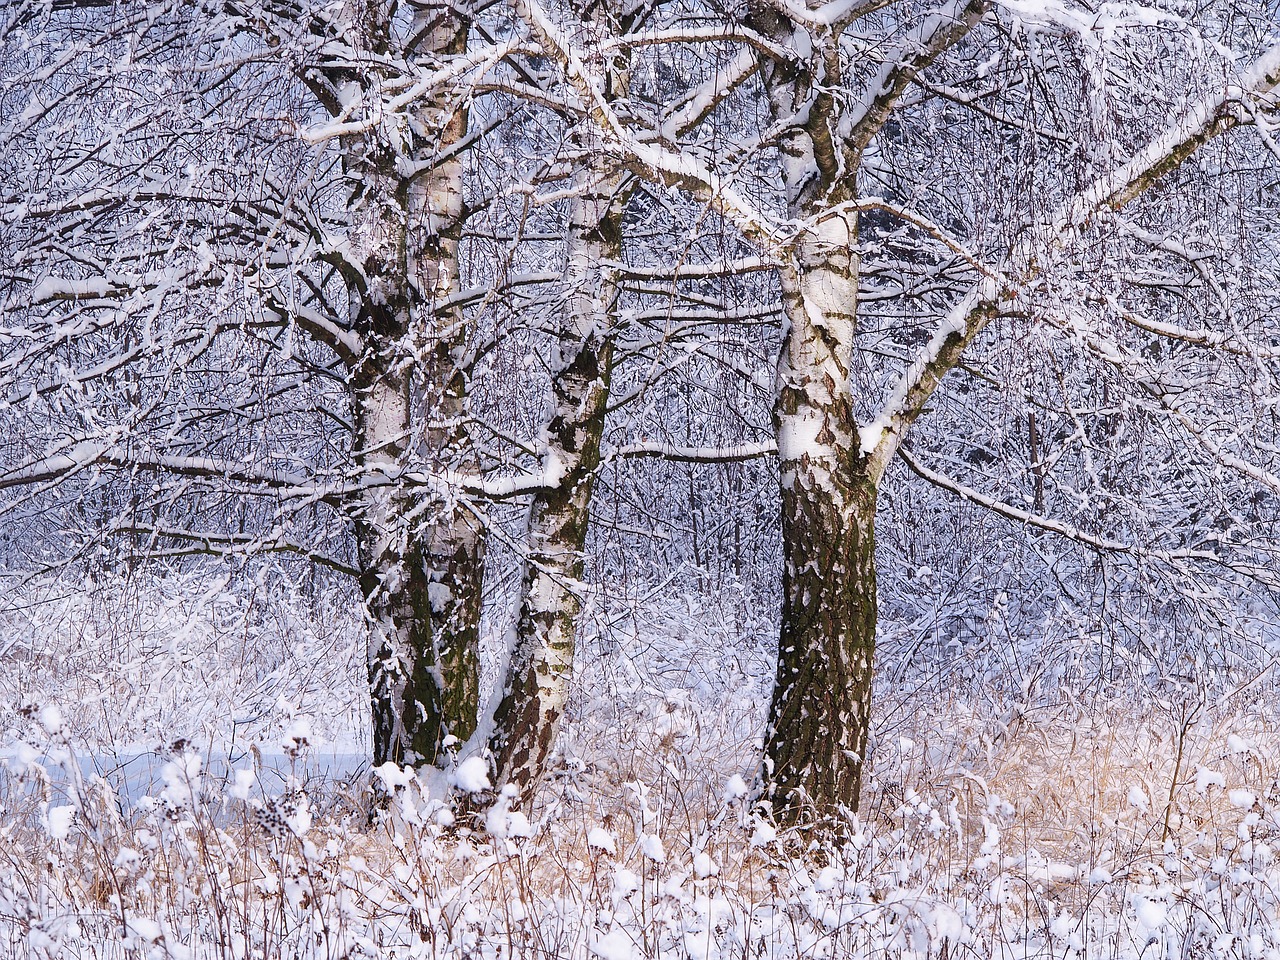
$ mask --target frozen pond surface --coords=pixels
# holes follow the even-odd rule
[[[351,745],[335,745],[332,749],[311,748],[299,757],[282,752],[251,751],[244,749],[190,751],[201,760],[198,768],[204,785],[216,792],[230,784],[239,770],[255,772],[252,790],[256,795],[271,796],[283,792],[292,780],[310,793],[348,784],[359,787],[369,770],[367,754],[351,751]],[[0,796],[22,786],[13,782],[34,761],[47,772],[54,798],[68,795],[74,779],[69,772],[75,764],[87,786],[100,776],[117,792],[125,809],[133,808],[143,796],[159,796],[165,785],[165,767],[176,760],[174,752],[142,749],[105,751],[94,755],[70,755],[64,750],[31,751],[11,746],[0,750]]]

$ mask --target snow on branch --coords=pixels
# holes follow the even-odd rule
[[[726,24],[709,27],[697,27],[654,29],[626,34],[622,36],[604,41],[600,49],[607,51],[647,46],[680,43],[732,42],[743,43],[767,55],[784,59],[794,57],[794,50],[777,43],[757,32],[746,27]]]
[[[278,318],[279,322],[292,322],[318,342],[325,344],[349,365],[357,361],[364,349],[364,339],[356,332],[344,326],[319,311],[299,302],[289,305],[279,302],[274,296],[265,295],[263,304],[265,312]]]
[[[1258,579],[1265,579],[1274,584],[1276,578],[1263,568],[1229,563],[1214,550],[1196,549],[1164,550],[1147,548],[1138,544],[1099,537],[1081,530],[1073,525],[1022,509],[997,498],[980,492],[942,473],[925,466],[906,447],[898,447],[897,454],[913,473],[935,486],[948,491],[965,500],[1015,522],[1060,535],[1072,541],[1099,551],[1127,555],[1142,559],[1173,563],[1181,561],[1200,561],[1223,565]]]
[[[417,71],[417,78],[399,93],[383,101],[377,99],[370,105],[366,116],[358,121],[349,119],[359,110],[366,105],[362,96],[353,97],[332,121],[299,130],[298,135],[304,142],[314,145],[340,137],[363,134],[376,129],[387,118],[405,111],[428,95],[460,80],[470,72],[472,84],[492,71],[505,58],[519,52],[536,53],[532,50],[525,50],[520,42],[513,39],[494,48],[455,58],[444,67],[433,71]],[[384,90],[401,85],[392,80],[382,85]]]
[[[1241,342],[1238,334],[1205,329],[1191,329],[1164,322],[1149,319],[1128,310],[1118,310],[1117,314],[1127,324],[1152,334],[1214,351],[1220,351],[1254,359],[1280,359],[1280,346]]]
[[[831,0],[814,8],[788,0],[768,0],[768,3],[795,23],[819,28],[830,27],[838,29],[889,5],[893,0]]]
[[[163,549],[146,549],[147,556],[154,559],[182,556],[210,555],[223,557],[238,556],[255,553],[294,553],[313,562],[351,577],[359,576],[359,571],[304,545],[287,539],[280,526],[262,535],[217,533],[160,525],[119,524],[111,527],[109,533],[116,536],[146,536],[153,544],[162,538],[187,543],[186,547]]]
[[[1248,114],[1243,105],[1248,99],[1266,97],[1280,84],[1280,43],[1271,48],[1234,82],[1227,85],[1220,94],[1195,106],[1120,168],[1100,177],[1076,197],[1056,223],[1055,232],[1065,235],[1081,227],[1102,210],[1118,210],[1152,186],[1161,177],[1175,169],[1201,146],[1213,138],[1242,123]]]
[[[756,256],[711,263],[681,263],[669,266],[653,267],[643,267],[617,262],[603,262],[602,267],[613,270],[618,278],[624,280],[657,280],[672,281],[684,279],[703,279],[726,276],[732,276],[771,269],[777,264],[768,258]]]
[[[605,453],[602,457],[602,464],[620,459],[643,457],[656,457],[677,462],[698,463],[716,463],[739,462],[777,454],[777,445],[774,439],[751,443],[746,443],[722,447],[691,447],[674,445],[656,441],[643,441],[616,448]]]
[[[889,396],[879,416],[860,430],[861,453],[870,460],[870,475],[878,482],[903,437],[947,372],[958,363],[964,352],[998,311],[1002,293],[1006,289],[998,277],[986,276],[945,316],[930,340],[903,374]]]
[[[423,488],[440,497],[453,498],[461,494],[483,500],[500,501],[557,489],[566,482],[561,469],[553,462],[539,470],[517,475],[498,477],[469,474],[451,470],[397,472],[384,469],[371,470],[360,484],[362,488],[401,484]],[[679,462],[700,463],[719,463],[743,461],[768,456],[776,452],[776,443],[772,440],[720,447],[687,447],[651,441],[642,441],[605,451],[601,457],[601,467],[616,460],[642,457],[656,457]]]
[[[661,135],[672,140],[691,131],[710,115],[726,96],[756,73],[762,60],[751,47],[743,47],[730,63],[718,69],[711,79],[689,91],[661,124]]]
[[[920,26],[907,37],[895,52],[889,56],[865,95],[860,110],[852,113],[846,122],[850,131],[849,142],[859,151],[865,148],[884,126],[899,98],[921,72],[941,54],[964,38],[981,20],[991,8],[991,0],[956,0],[945,7],[929,15]]]
[[[1000,273],[986,273],[944,317],[932,337],[894,386],[878,416],[860,431],[862,454],[870,460],[870,473],[878,482],[904,435],[943,378],[992,319],[1018,298],[1067,254],[1070,244],[1102,209],[1120,209],[1182,163],[1202,145],[1240,123],[1242,114],[1231,109],[1244,98],[1266,96],[1280,84],[1280,44],[1270,49],[1223,92],[1193,107],[1116,171],[1099,178],[1069,201],[1041,232],[1018,245],[1010,257],[1010,267]],[[1251,474],[1258,468],[1242,464],[1238,466]],[[1275,478],[1261,481],[1272,487]]]
[[[568,80],[582,99],[587,112],[596,121],[605,137],[604,148],[620,155],[622,163],[638,176],[664,186],[682,189],[721,214],[745,236],[767,251],[777,244],[777,231],[771,220],[746,197],[725,183],[717,173],[690,156],[638,141],[626,128],[603,93],[606,84],[586,66],[583,58],[535,0],[517,0],[517,11],[544,48],[544,53],[559,62]]]
[[[338,488],[315,484],[313,476],[279,471],[266,473],[255,470],[246,463],[209,457],[161,455],[139,452],[123,453],[117,450],[113,440],[105,438],[79,440],[57,452],[25,461],[0,475],[0,489],[62,481],[87,468],[102,464],[133,470],[150,471],[243,484],[254,488],[271,490],[274,495],[328,501]]]

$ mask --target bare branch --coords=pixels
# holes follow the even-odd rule
[[[930,14],[887,60],[866,94],[860,113],[850,116],[847,121],[850,131],[848,140],[856,152],[861,152],[881,130],[890,116],[897,101],[918,75],[942,53],[960,41],[978,24],[991,8],[991,0],[955,0],[949,5]]]
[[[707,168],[691,156],[640,142],[627,129],[601,91],[605,89],[602,79],[595,76],[536,0],[517,0],[517,10],[542,45],[545,53],[559,61],[568,81],[575,87],[587,111],[597,123],[604,137],[604,147],[618,155],[621,163],[637,176],[668,187],[677,187],[710,206],[733,224],[743,235],[756,243],[767,253],[776,243],[777,230],[771,220],[748,199],[723,181],[719,174]]]
[[[622,459],[642,457],[655,457],[675,462],[698,463],[716,463],[741,462],[777,454],[777,444],[773,439],[752,443],[746,443],[722,447],[691,447],[674,445],[655,441],[642,441],[615,448],[602,456],[602,463]]]
[[[920,463],[913,454],[904,447],[899,447],[897,453],[913,473],[935,486],[948,491],[965,500],[1015,522],[1056,534],[1077,543],[1102,552],[1127,555],[1138,559],[1168,562],[1189,561],[1205,562],[1224,566],[1273,585],[1277,583],[1277,577],[1264,567],[1230,562],[1216,551],[1201,549],[1164,550],[1147,548],[1134,543],[1113,540],[1092,535],[1070,524],[1024,510],[999,499],[982,493]]]
[[[1011,256],[1012,269],[982,277],[945,317],[929,342],[900,378],[877,417],[861,431],[862,454],[869,458],[871,474],[878,481],[909,428],[942,379],[991,320],[1066,254],[1069,244],[1083,232],[1092,217],[1104,208],[1116,209],[1140,195],[1166,173],[1174,169],[1209,139],[1234,127],[1240,120],[1229,108],[1245,95],[1262,96],[1280,84],[1280,46],[1273,47],[1222,93],[1194,107],[1114,173],[1100,178],[1066,204],[1063,213],[1051,220],[1047,232],[1020,246]]]

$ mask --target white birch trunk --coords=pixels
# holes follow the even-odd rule
[[[352,323],[367,345],[351,378],[357,433],[356,462],[372,484],[359,508],[358,535],[362,568],[361,585],[372,623],[368,662],[373,718],[373,761],[419,766],[439,764],[448,737],[466,740],[475,730],[478,704],[478,648],[484,544],[482,525],[465,505],[447,500],[423,504],[419,494],[378,480],[412,469],[476,472],[461,422],[466,409],[467,371],[457,367],[468,332],[459,310],[440,307],[458,288],[457,235],[462,213],[462,163],[456,156],[408,179],[400,173],[405,157],[419,163],[458,143],[465,133],[466,114],[453,110],[446,91],[426,96],[413,113],[409,137],[400,130],[379,129],[342,142],[347,173],[357,182],[350,246],[360,268],[351,299]],[[460,54],[466,47],[466,27],[444,7],[422,7],[415,14],[416,54],[434,57]],[[389,36],[389,24],[379,21],[365,26],[372,41]]]
[[[875,517],[877,488],[861,454],[850,381],[855,346],[858,275],[856,212],[816,217],[854,197],[854,172],[844,168],[833,130],[835,103],[792,64],[773,62],[763,72],[775,120],[796,115],[803,105],[804,122],[788,128],[778,143],[790,219],[813,224],[794,246],[780,272],[785,323],[775,383],[773,419],[779,453],[784,557],[783,598],[776,680],[768,720],[762,775],[765,792],[780,822],[828,817],[843,807],[856,810],[867,738],[876,623]],[[763,25],[778,32],[787,26],[776,21]]]
[[[585,542],[595,473],[598,466],[609,390],[616,288],[607,263],[621,256],[620,227],[623,201],[621,180],[587,168],[578,176],[581,193],[572,204],[566,281],[571,291],[560,333],[559,356],[553,368],[551,388],[552,415],[545,432],[548,447],[543,471],[558,484],[536,495],[530,507],[526,555],[522,577],[522,596],[511,660],[490,743],[497,772],[496,784],[514,786],[522,803],[529,803],[531,789],[541,779],[558,733],[572,675]]]
[[[777,373],[773,417],[779,449],[784,545],[783,600],[776,681],[766,733],[764,780],[776,814],[782,822],[857,806],[867,737],[876,622],[875,517],[877,488],[862,459],[849,385],[857,295],[857,269],[854,224],[832,217],[800,244],[794,261],[782,269],[786,327]]]

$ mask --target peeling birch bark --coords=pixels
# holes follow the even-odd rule
[[[776,678],[766,731],[761,777],[764,793],[780,823],[794,823],[857,804],[867,736],[876,621],[875,534],[876,483],[860,466],[858,431],[849,381],[855,346],[858,277],[856,208],[853,173],[844,169],[845,150],[836,133],[838,104],[794,63],[771,61],[762,70],[774,122],[802,117],[785,128],[778,145],[790,219],[812,225],[797,238],[779,272],[785,321],[775,380],[773,418],[780,463],[783,548],[783,597]],[[756,27],[770,36],[784,36],[792,25],[774,10],[758,12]],[[815,51],[815,61],[838,71],[838,52]]]
[[[522,594],[511,660],[503,694],[494,716],[494,730],[490,745],[496,768],[496,785],[513,785],[522,803],[529,803],[531,790],[541,779],[559,730],[572,675],[585,542],[595,473],[600,461],[613,350],[613,326],[617,291],[612,270],[604,264],[617,261],[621,253],[620,226],[624,197],[621,179],[588,168],[579,175],[580,194],[572,203],[566,283],[572,292],[559,334],[559,356],[551,374],[552,415],[545,432],[548,447],[543,472],[560,482],[535,495],[529,512],[527,546],[522,575]]]
[[[875,552],[876,481],[864,468],[849,389],[858,273],[853,223],[833,218],[800,245],[795,265],[781,270],[787,324],[778,367],[773,416],[779,451],[782,501],[783,597],[776,682],[767,725],[763,777],[777,819],[787,823],[857,806],[868,732],[877,610]]]
[[[344,168],[355,184],[350,239],[351,323],[367,346],[354,365],[351,388],[356,427],[355,458],[361,477],[400,476],[408,470],[478,472],[462,425],[467,403],[467,371],[458,366],[467,337],[466,319],[457,307],[442,307],[458,289],[457,236],[462,216],[462,161],[456,156],[431,165],[432,158],[463,140],[467,115],[453,107],[447,88],[428,95],[408,114],[408,130],[386,123],[341,139]],[[372,705],[373,762],[423,766],[439,764],[450,737],[464,740],[475,731],[478,705],[478,652],[484,548],[483,526],[466,504],[445,496],[423,503],[421,493],[384,483],[364,494],[356,506],[362,592],[372,621],[367,663]],[[466,47],[467,24],[444,6],[421,6],[415,13],[412,54],[434,58],[462,54]],[[387,11],[373,3],[359,9],[364,34],[376,45],[391,35]]]
[[[1017,278],[987,274],[944,316],[930,341],[883,401],[878,417],[860,429],[854,420],[848,376],[855,346],[857,293],[856,220],[837,228],[840,205],[854,208],[854,174],[862,152],[890,114],[898,95],[921,69],[975,26],[986,12],[987,0],[968,0],[928,19],[922,32],[882,69],[871,107],[853,122],[845,144],[832,134],[835,104],[794,64],[770,63],[763,72],[775,122],[799,117],[778,139],[790,219],[814,225],[798,239],[781,271],[786,320],[775,393],[774,418],[781,468],[784,549],[783,604],[777,679],[770,714],[761,776],[779,822],[832,821],[844,810],[857,811],[869,721],[876,621],[874,531],[877,486],[890,460],[937,387],[1006,301],[1018,297]],[[1240,122],[1237,106],[1244,98],[1268,96],[1280,82],[1280,47],[1272,48],[1221,93],[1192,108],[1113,173],[1106,174],[1070,202],[1036,244],[1012,251],[1009,260],[1024,267],[1022,283],[1046,268],[1101,209],[1119,209],[1189,158],[1201,145]],[[756,12],[757,29],[781,37],[789,23],[775,8]],[[840,69],[837,50],[828,44],[813,59],[829,74]],[[1037,266],[1035,249],[1048,253]]]

